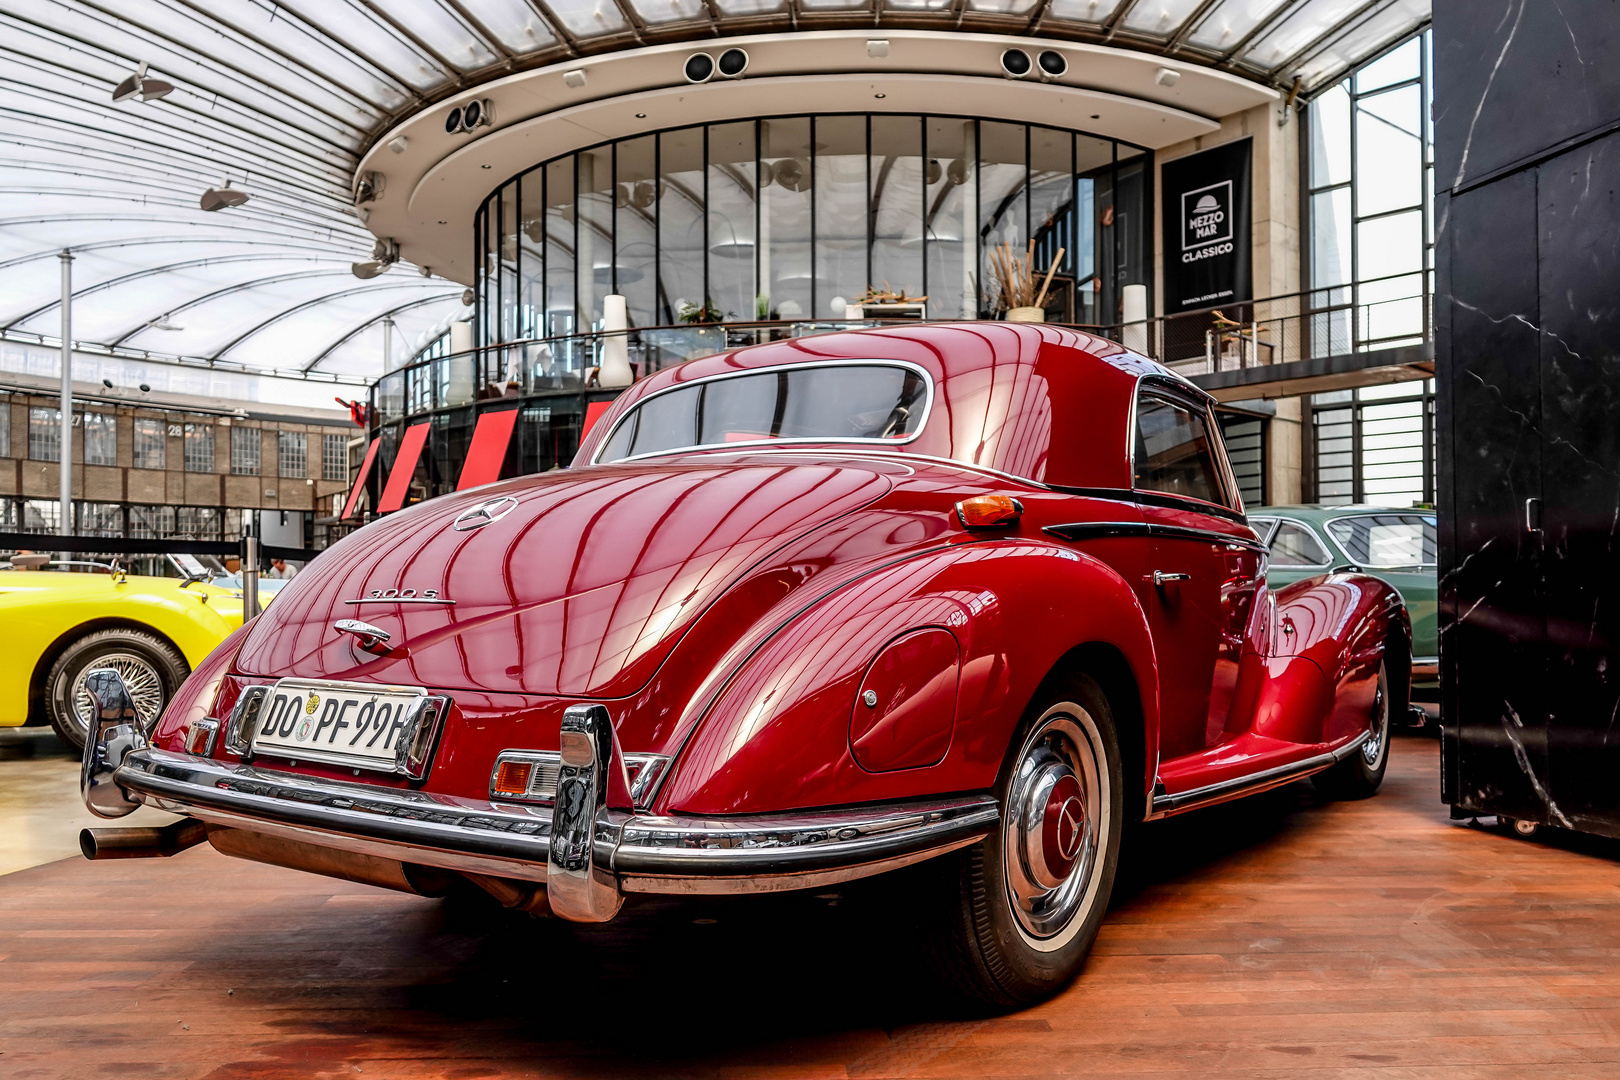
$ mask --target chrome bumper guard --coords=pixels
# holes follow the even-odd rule
[[[627,893],[739,894],[819,887],[880,873],[972,844],[988,835],[1000,820],[996,804],[987,794],[820,811],[711,819],[631,813],[621,756],[605,709],[598,705],[569,708],[562,726],[563,770],[554,807],[503,804],[302,776],[144,747],[123,752],[106,781],[140,802],[216,824],[286,837],[302,843],[469,873],[545,883],[552,912],[573,921],[600,922],[614,917]]]

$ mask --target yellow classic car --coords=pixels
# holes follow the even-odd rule
[[[0,627],[5,643],[0,650],[0,727],[49,722],[62,738],[77,747],[82,746],[88,726],[89,698],[83,686],[86,673],[101,666],[117,669],[129,687],[143,722],[154,722],[180,683],[207,654],[243,622],[241,590],[214,583],[201,567],[183,578],[139,576],[88,562],[33,568],[41,559],[24,556],[0,565]],[[261,605],[270,593],[261,592]]]

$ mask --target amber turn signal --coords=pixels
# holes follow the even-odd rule
[[[497,795],[521,796],[527,793],[534,766],[532,762],[507,760],[500,763],[497,769],[493,785],[494,791]]]
[[[988,528],[1008,526],[1016,523],[1024,509],[1021,503],[1015,498],[997,495],[985,495],[970,498],[957,503],[955,509],[961,524],[966,528]]]

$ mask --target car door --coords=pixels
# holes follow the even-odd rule
[[[1245,522],[1216,426],[1206,404],[1172,385],[1145,381],[1138,393],[1133,444],[1133,489],[1150,534],[1151,564],[1145,581],[1150,619],[1160,669],[1161,759],[1198,751],[1222,741],[1262,578],[1262,547]]]

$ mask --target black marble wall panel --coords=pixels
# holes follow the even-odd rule
[[[1613,649],[1620,632],[1620,218],[1620,66],[1608,62],[1620,42],[1620,3],[1435,0],[1437,199],[1436,357],[1439,388],[1442,682],[1444,797],[1464,813],[1496,813],[1620,836],[1620,658]]]
[[[1525,173],[1449,199],[1449,278],[1442,296],[1448,317],[1436,339],[1438,388],[1449,409],[1439,436],[1442,469],[1451,479],[1452,501],[1440,504],[1442,676],[1448,759],[1458,767],[1457,803],[1471,810],[1540,819],[1546,773],[1542,662],[1544,658],[1537,537],[1524,529],[1524,500],[1539,498],[1542,456],[1536,331],[1514,315],[1537,309],[1536,195],[1534,173]]]

